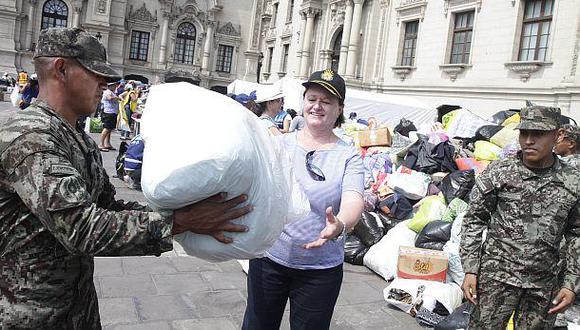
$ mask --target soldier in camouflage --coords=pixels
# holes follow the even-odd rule
[[[172,249],[172,235],[187,231],[210,235],[225,243],[232,242],[223,232],[239,232],[248,230],[243,226],[235,225],[230,221],[251,211],[251,206],[239,206],[248,198],[241,195],[228,201],[222,193],[165,215],[149,211],[142,205],[114,200],[115,192],[105,172],[96,143],[76,125],[78,117],[89,115],[94,111],[108,80],[115,80],[120,77],[107,63],[105,49],[96,38],[82,30],[57,28],[42,31],[37,44],[34,61],[40,87],[38,102],[32,104],[27,110],[19,112],[0,129],[0,329],[101,329],[99,311],[93,280],[94,256],[158,255]]]
[[[559,131],[559,136],[555,147],[554,152],[561,157],[562,160],[568,164],[577,168],[580,168],[580,129],[577,125],[565,124]]]
[[[511,315],[515,312],[514,320],[517,329],[546,329],[553,328],[557,312],[561,313],[572,304],[580,286],[580,267],[578,257],[580,246],[580,177],[577,170],[560,161],[552,151],[557,139],[561,111],[557,108],[533,106],[522,109],[519,140],[522,151],[516,156],[492,163],[477,179],[470,197],[469,209],[462,226],[461,258],[466,275],[463,285],[464,296],[477,305],[470,322],[469,329],[505,329]],[[566,267],[562,281],[558,281],[560,246],[563,236],[567,240]],[[482,233],[487,229],[486,241],[482,241]]]

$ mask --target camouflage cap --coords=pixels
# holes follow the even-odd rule
[[[93,36],[89,33],[79,28],[50,28],[41,31],[35,50],[34,58],[43,57],[63,57],[74,58],[86,69],[98,75],[105,77],[109,81],[119,80],[121,77],[110,65],[107,61],[107,56],[105,47]]]
[[[580,144],[580,127],[574,125],[568,124],[564,124],[566,125],[562,125],[562,129],[565,136],[566,137],[574,141],[578,144]]]
[[[560,108],[555,107],[537,106],[530,106],[522,109],[520,113],[521,118],[521,122],[517,127],[517,129],[528,130],[540,130],[547,131],[554,130],[558,129],[560,123],[560,119],[561,115]]]

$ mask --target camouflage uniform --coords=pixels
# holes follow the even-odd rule
[[[529,329],[553,327],[556,315],[549,315],[547,310],[553,306],[551,301],[562,286],[578,293],[580,284],[580,267],[578,257],[580,246],[580,177],[577,170],[561,162],[555,156],[555,162],[551,168],[533,172],[525,166],[519,153],[517,157],[509,158],[493,163],[477,179],[470,197],[470,205],[462,227],[461,253],[464,272],[478,274],[477,300],[478,305],[471,319],[470,329],[504,329],[512,313],[516,312],[516,327]],[[559,118],[559,109],[536,107],[522,110],[521,129],[554,130]],[[567,267],[564,273],[563,283],[558,281],[560,244],[564,236],[567,242],[566,260]],[[482,232],[487,229],[487,240],[482,243]]]
[[[0,274],[0,329],[100,329],[99,311],[93,279],[94,256],[156,255],[172,249],[172,222],[169,218],[153,212],[148,212],[139,204],[114,201],[115,192],[103,167],[100,153],[95,142],[78,127],[73,127],[46,103],[37,102],[8,121],[0,130]]]
[[[571,166],[575,167],[580,170],[580,127],[576,126],[568,124],[569,125],[563,125],[562,129],[563,129],[566,137],[572,140],[576,141],[576,153],[565,157],[561,157],[562,161],[566,163]]]

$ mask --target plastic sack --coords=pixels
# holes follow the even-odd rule
[[[516,124],[511,124],[504,127],[498,132],[494,136],[493,135],[489,141],[502,148],[511,143],[518,141],[519,130],[515,129]]]
[[[409,132],[413,131],[417,131],[417,129],[413,122],[404,118],[402,118],[399,123],[395,126],[394,131],[406,137],[409,137]]]
[[[383,291],[385,300],[390,304],[408,313],[416,302],[418,297],[425,301],[429,298],[433,298],[444,306],[450,314],[460,305],[463,297],[462,289],[456,283],[443,283],[432,281],[409,279],[403,279],[397,278],[390,283]],[[400,295],[401,292],[405,292],[413,299],[409,305],[408,301],[401,301],[393,298]]]
[[[408,228],[409,219],[398,224],[387,232],[387,234],[376,244],[371,247],[364,256],[363,263],[364,265],[388,281],[391,280],[397,276],[397,269],[399,249],[400,246],[413,246],[417,234]]]
[[[365,255],[369,249],[357,236],[353,235],[347,235],[345,240],[344,253],[344,261],[354,265],[363,265],[363,259]]]
[[[388,187],[408,198],[412,200],[417,200],[421,199],[427,195],[429,184],[431,180],[430,176],[424,173],[414,171],[404,167],[400,167],[397,171],[389,176]]]
[[[10,99],[13,106],[15,107],[19,106],[19,104],[22,98],[22,94],[20,92],[20,88],[17,83],[13,89],[10,95]]]
[[[378,203],[378,199],[377,195],[370,191],[366,190],[363,194],[364,207],[364,211],[369,211],[367,212],[375,211],[376,207]]]
[[[447,203],[450,203],[453,199],[458,198],[463,200],[468,201],[469,194],[475,182],[475,174],[473,170],[467,170],[465,171],[456,171],[446,176],[442,181],[439,187]]]
[[[408,225],[409,229],[410,229],[417,233],[421,232],[425,225],[432,221],[441,219],[447,207],[444,198],[440,194],[435,196],[429,196],[423,199],[420,203],[419,209],[411,220]]]
[[[515,114],[519,113],[519,111],[517,110],[503,110],[505,111],[500,111],[496,113],[491,117],[487,120],[490,122],[495,124],[500,125],[506,121],[507,119],[511,117]]]
[[[486,160],[490,161],[499,160],[502,149],[494,144],[486,141],[475,141],[475,149],[474,154],[477,160]]]
[[[453,121],[449,123],[446,129],[447,133],[450,138],[471,138],[475,136],[477,130],[481,127],[490,124],[488,122],[478,116],[467,110],[463,109],[458,109],[454,117]]]
[[[458,307],[448,316],[447,316],[437,324],[434,328],[434,330],[446,330],[467,329],[470,319],[471,315],[475,309],[475,305],[468,301]]]
[[[381,221],[370,212],[363,212],[361,217],[357,224],[354,228],[353,232],[365,245],[369,247],[377,243],[385,234],[384,228]]]
[[[103,129],[103,124],[100,118],[88,117],[87,117],[85,121],[85,126],[84,128],[85,132],[90,133],[101,133]]]
[[[503,148],[501,153],[500,154],[500,159],[503,159],[509,157],[515,156],[521,149],[519,142],[517,140],[508,144]]]
[[[443,250],[443,247],[450,238],[451,234],[452,225],[451,223],[439,220],[435,220],[425,225],[421,231],[418,235],[415,243],[415,247],[427,249],[439,250]]]
[[[502,127],[504,126],[496,125],[484,125],[486,126],[481,126],[477,131],[474,136],[473,139],[477,141],[488,141],[495,135],[504,128]]]
[[[412,205],[408,199],[402,195],[397,193],[394,193],[383,200],[379,204],[379,208],[382,212],[388,216],[392,217],[399,220],[405,220],[411,218],[413,214],[413,209]]]
[[[459,252],[459,242],[448,241],[443,247],[443,251],[447,252],[448,257],[447,282],[453,282],[461,286],[463,282],[465,275],[462,265],[461,258]]]
[[[449,204],[444,214],[443,215],[441,220],[448,222],[454,222],[457,217],[466,213],[468,209],[468,203],[465,201],[459,198],[454,198]]]
[[[479,174],[485,170],[489,164],[489,161],[479,160],[478,160],[474,158],[456,158],[455,162],[459,170],[469,170],[471,169],[475,171],[475,174]]]
[[[152,86],[143,116],[141,133],[145,143],[145,148],[142,172],[142,186],[143,192],[150,205],[156,209],[177,209],[224,191],[230,197],[247,194],[247,203],[255,206],[251,213],[234,221],[248,226],[251,231],[244,233],[227,233],[235,241],[230,244],[220,243],[210,236],[187,232],[173,237],[185,253],[212,261],[224,261],[232,259],[249,259],[261,256],[278,238],[285,223],[302,218],[309,212],[308,200],[293,178],[291,161],[277,140],[273,139],[255,116],[235,100],[189,83],[180,82]],[[208,125],[219,117],[220,125]]]
[[[455,148],[448,142],[442,142],[435,145],[430,143],[426,138],[422,138],[410,147],[403,163],[405,167],[421,172],[430,174],[438,172],[449,172],[457,170],[454,160]]]
[[[520,113],[516,113],[505,120],[502,124],[502,126],[516,125],[520,123],[521,120]]]

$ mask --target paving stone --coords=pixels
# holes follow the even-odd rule
[[[196,318],[192,311],[184,301],[181,296],[144,296],[135,298],[136,303],[135,304],[139,318],[143,321],[152,321],[165,320],[170,321],[184,319],[189,319]]]
[[[123,276],[108,276],[99,278],[101,294],[104,298],[121,297],[129,297],[138,296],[155,295],[157,290],[150,275],[125,275]]]
[[[369,271],[367,267],[361,266],[352,266],[358,268],[345,267],[343,273],[343,283],[356,283],[376,279],[377,275]]]
[[[230,316],[244,313],[246,306],[246,299],[238,290],[225,290],[223,291],[209,291],[193,294],[189,294],[184,297],[185,301],[199,318],[210,318]]]
[[[348,305],[365,303],[376,302],[384,303],[383,293],[368,285],[365,281],[357,283],[342,283],[341,291],[336,305]]]
[[[135,258],[122,258],[123,264],[123,269],[126,274],[141,274],[145,273],[150,274],[171,274],[176,272],[178,270],[169,262],[169,258],[153,257],[139,257]]]
[[[205,280],[209,282],[212,289],[215,290],[241,290],[246,287],[246,275],[242,272],[237,273],[219,272],[202,272],[201,275]]]
[[[134,302],[132,298],[107,298],[103,299],[99,299],[99,308],[101,317],[101,321],[102,325],[109,325],[121,323],[127,323],[138,322],[138,318],[135,307]]]
[[[122,263],[122,259],[117,257],[98,257],[94,259],[95,261],[95,271],[94,275],[99,277],[104,276],[115,276],[122,275],[123,273]]]
[[[231,319],[227,318],[213,318],[209,319],[199,319],[183,320],[173,321],[172,326],[174,330],[232,330],[240,329]]]
[[[214,264],[223,272],[231,272],[235,273],[238,272],[243,273],[242,267],[241,266],[237,261],[233,260],[231,261],[223,262]]]
[[[178,271],[183,272],[194,272],[217,271],[222,271],[217,265],[203,260],[195,257],[190,257],[176,256],[170,258],[170,262]]]
[[[144,323],[128,324],[124,324],[112,326],[109,328],[112,330],[171,330],[171,326],[170,326],[169,322],[152,322],[148,323],[142,322]]]
[[[153,280],[157,289],[157,293],[161,295],[178,294],[186,294],[190,293],[195,294],[209,290],[210,290],[209,284],[202,279],[199,273],[181,273],[179,274],[153,275]]]
[[[393,314],[393,311],[386,307],[385,304],[381,307],[375,303],[364,304],[337,306],[334,312],[331,328],[336,329],[398,329],[412,330],[415,329],[422,329],[411,316],[403,313]]]

